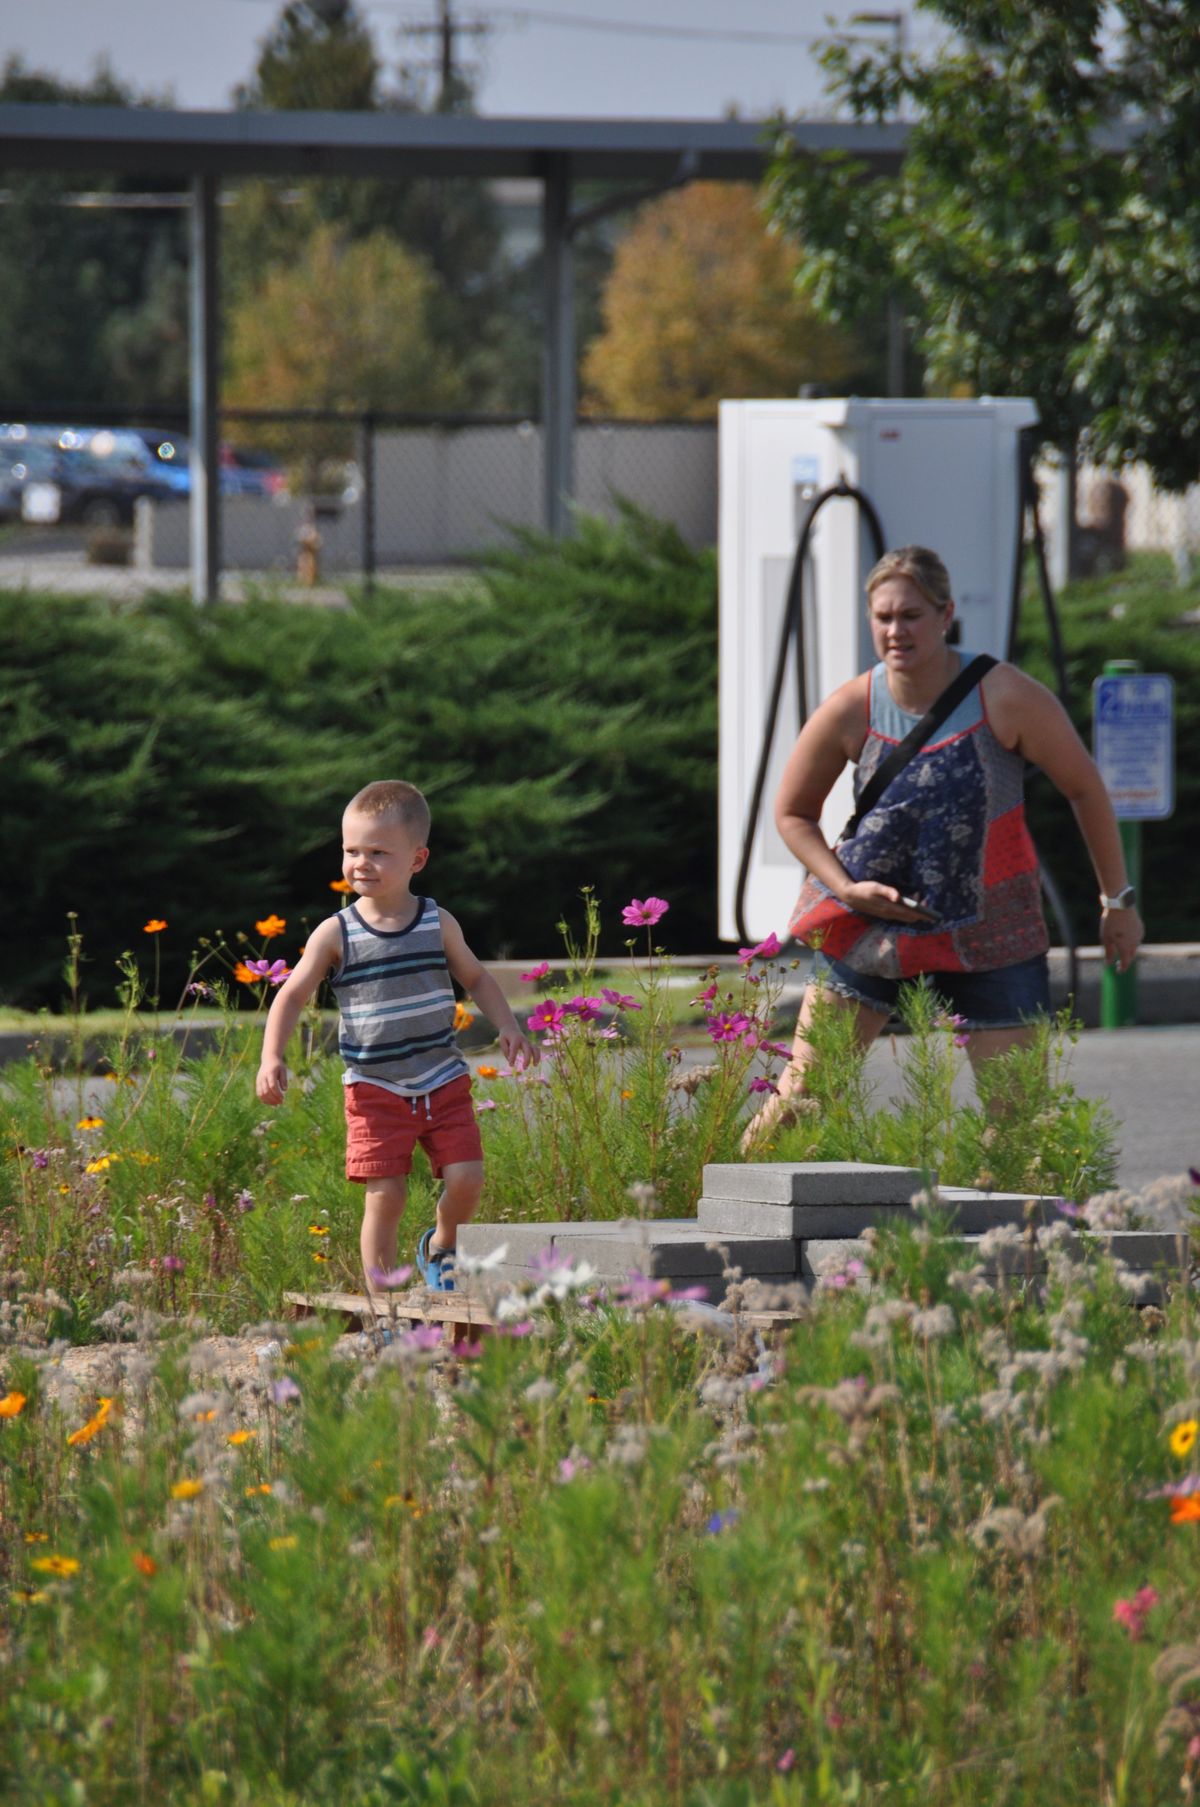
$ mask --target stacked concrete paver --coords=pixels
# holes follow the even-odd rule
[[[864,1252],[857,1239],[866,1227],[918,1220],[912,1198],[923,1191],[925,1176],[912,1168],[852,1162],[710,1164],[704,1168],[704,1188],[695,1219],[476,1224],[461,1229],[458,1247],[470,1262],[505,1252],[499,1265],[489,1270],[489,1281],[518,1284],[536,1279],[548,1261],[586,1262],[594,1269],[596,1283],[616,1287],[636,1275],[666,1280],[674,1286],[704,1285],[709,1302],[720,1303],[728,1284],[726,1268],[774,1286],[797,1282],[809,1284],[826,1268]],[[963,1239],[963,1266],[977,1262],[980,1236],[1001,1224],[1025,1228],[1030,1218],[1042,1226],[1064,1222],[1054,1198],[941,1187],[938,1204]],[[1188,1253],[1175,1235],[1138,1231],[1109,1233],[1102,1242],[1134,1271],[1148,1275],[1177,1274]],[[1037,1273],[1044,1269],[1045,1258],[1035,1245],[1024,1244],[989,1252],[984,1275]],[[1082,1258],[1087,1246],[1074,1233],[1066,1249]]]

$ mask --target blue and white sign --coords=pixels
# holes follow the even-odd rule
[[[1093,753],[1119,820],[1161,820],[1172,816],[1174,805],[1174,744],[1173,679],[1167,674],[1122,673],[1098,677],[1093,684]]]

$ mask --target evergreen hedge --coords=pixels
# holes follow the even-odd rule
[[[267,600],[198,610],[181,597],[155,597],[136,607],[0,593],[0,619],[8,655],[0,707],[0,756],[5,770],[4,843],[13,870],[7,934],[0,949],[0,1004],[58,1006],[69,911],[78,911],[89,1003],[112,1002],[121,951],[142,945],[144,920],[164,917],[162,999],[184,982],[191,947],[218,929],[232,937],[272,910],[288,919],[288,934],[270,950],[294,958],[305,929],[340,903],[328,886],[340,873],[340,814],[352,792],[376,777],[406,777],[422,786],[434,813],[428,888],[455,912],[482,957],[539,954],[560,945],[556,925],[588,884],[612,907],[652,892],[670,898],[672,947],[699,952],[715,946],[715,568],[711,553],[693,554],[673,531],[628,509],[616,526],[583,518],[576,538],[559,545],[531,533],[456,594],[420,597],[383,590],[340,611]]]
[[[628,508],[615,526],[586,517],[563,545],[529,533],[456,594],[418,597],[386,589],[337,611],[267,600],[198,610],[181,597],[156,597],[137,607],[0,592],[7,661],[0,707],[4,845],[13,871],[0,962],[0,1004],[58,1006],[69,911],[78,911],[90,1003],[113,1001],[120,952],[138,944],[145,919],[165,916],[163,1000],[185,979],[189,952],[201,936],[245,931],[270,910],[288,918],[288,936],[270,950],[293,956],[307,926],[336,906],[341,807],[366,780],[406,775],[425,789],[435,814],[428,888],[454,910],[483,957],[540,955],[559,946],[557,922],[593,884],[611,925],[630,896],[655,893],[671,900],[670,943],[680,953],[716,948],[716,587],[713,555],[691,552],[671,530]],[[1071,587],[1060,600],[1074,720],[1090,741],[1091,683],[1108,658],[1130,656],[1176,677],[1178,767],[1175,817],[1144,828],[1144,911],[1151,940],[1190,940],[1200,935],[1200,873],[1189,853],[1200,814],[1200,773],[1186,755],[1200,733],[1200,636],[1184,622],[1194,594],[1175,587],[1166,558],[1140,557],[1117,576]],[[1030,781],[1030,820],[1086,942],[1096,935],[1095,885],[1069,807],[1044,779]],[[1025,668],[1053,685],[1044,620],[1032,588],[1024,601],[1018,656]]]

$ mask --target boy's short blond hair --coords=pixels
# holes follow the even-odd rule
[[[926,547],[911,545],[887,551],[870,572],[866,580],[866,593],[869,602],[874,589],[890,578],[907,577],[937,610],[943,611],[952,600],[949,572],[937,553]]]
[[[347,804],[345,814],[353,811],[379,819],[384,819],[400,824],[415,835],[422,845],[427,841],[431,822],[429,806],[421,792],[413,785],[404,781],[376,781],[366,785]]]

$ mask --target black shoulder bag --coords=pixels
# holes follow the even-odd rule
[[[980,654],[963,667],[926,713],[875,770],[858,799],[853,813],[842,832],[838,844],[852,838],[862,820],[876,804],[887,788],[957,706],[998,662],[992,655]]]

